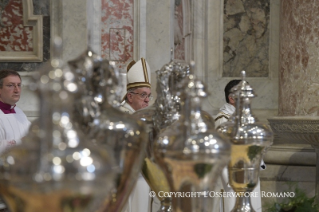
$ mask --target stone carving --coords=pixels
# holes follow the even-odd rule
[[[319,193],[319,134],[319,117],[305,116],[285,116],[283,117],[277,117],[269,118],[268,120],[273,131],[275,136],[274,138],[281,142],[290,143],[296,142],[300,143],[304,143],[312,145],[316,152],[316,184],[315,188],[316,188],[315,194],[318,198]],[[315,197],[315,204],[318,204],[319,200]]]
[[[319,118],[315,117],[293,116],[289,117],[277,117],[269,118],[268,120],[272,129],[274,133],[275,140],[287,141],[289,143],[302,143],[306,142],[313,145],[318,145],[319,139]]]

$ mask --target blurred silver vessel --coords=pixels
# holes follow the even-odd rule
[[[252,207],[250,196],[250,194],[258,183],[261,160],[266,148],[272,144],[273,136],[272,132],[269,126],[263,123],[259,123],[252,113],[251,108],[251,98],[255,97],[252,87],[248,83],[245,78],[245,71],[242,71],[242,81],[237,86],[233,88],[232,93],[236,100],[236,110],[229,122],[225,122],[217,128],[218,131],[228,136],[232,144],[231,159],[228,165],[228,169],[229,183],[233,189],[237,194],[235,206],[231,212],[252,212],[256,211]]]
[[[156,136],[159,132],[159,131],[168,126],[180,117],[180,93],[178,85],[189,75],[189,66],[187,63],[180,61],[173,61],[173,57],[171,57],[171,61],[163,66],[160,70],[156,71],[157,77],[157,99],[153,105],[144,109],[135,112],[133,116],[145,122],[147,126],[147,132],[149,135],[149,142],[146,149],[146,156],[143,163],[142,172],[143,176],[151,188],[156,194],[161,203],[161,205],[158,212],[172,212],[171,202],[171,198],[158,196],[160,191],[169,192],[170,190],[168,183],[164,174],[155,162],[153,152],[152,150]],[[171,51],[171,56],[173,55]]]
[[[101,112],[101,109],[99,105],[105,99],[111,105],[116,109],[120,104],[122,89],[124,89],[120,86],[120,75],[118,70],[114,68],[113,63],[105,59],[103,59],[98,55],[89,47],[76,59],[67,62],[71,68],[72,72],[78,76],[80,84],[84,88],[84,92],[79,98],[75,99],[74,106],[74,112],[77,122],[82,130],[86,133],[90,130],[94,117],[99,116]],[[105,91],[102,89],[106,89]]]
[[[156,161],[164,172],[172,192],[192,193],[194,195],[190,198],[185,198],[176,196],[172,196],[172,200],[173,210],[177,212],[200,212],[207,211],[211,212],[213,209],[213,202],[211,198],[207,196],[206,191],[213,191],[219,174],[229,161],[230,151],[230,144],[226,138],[215,131],[214,120],[200,109],[202,101],[208,95],[205,85],[192,74],[187,78],[183,84],[180,104],[181,108],[181,115],[179,119],[159,133],[158,138],[153,147],[154,154]],[[194,62],[192,62],[191,69],[194,69]]]
[[[78,101],[80,106],[77,111],[79,115],[78,122],[81,127],[99,148],[104,149],[111,149],[115,158],[116,163],[119,167],[120,171],[114,180],[115,187],[105,201],[99,211],[105,211],[120,212],[124,206],[134,186],[141,168],[147,142],[147,135],[145,131],[145,127],[142,122],[132,118],[131,115],[124,113],[113,107],[117,105],[120,96],[118,90],[122,89],[118,88],[119,80],[119,74],[112,63],[100,57],[89,49],[78,58],[69,62],[74,72],[79,74],[85,86],[86,93]]]
[[[0,190],[11,212],[17,212],[21,211],[28,212],[73,212],[96,211],[104,201],[106,197],[115,186],[114,181],[118,171],[112,151],[108,149],[102,149],[96,146],[75,126],[72,111],[75,95],[80,95],[80,88],[76,76],[67,67],[62,65],[60,58],[62,47],[62,41],[59,37],[55,37],[52,55],[52,59],[40,69],[32,88],[37,91],[40,98],[40,118],[32,124],[29,134],[22,139],[22,144],[12,148],[2,154],[0,160]]]

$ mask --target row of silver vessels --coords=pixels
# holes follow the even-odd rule
[[[242,82],[232,90],[236,101],[236,111],[230,121],[215,129],[214,120],[211,115],[201,109],[202,101],[209,95],[206,85],[194,75],[196,66],[194,62],[171,61],[156,72],[157,78],[156,91],[158,95],[154,104],[131,115],[123,113],[118,110],[123,89],[120,74],[114,63],[100,57],[89,48],[79,57],[65,64],[61,59],[62,40],[55,37],[52,59],[36,73],[30,87],[40,98],[40,118],[32,123],[29,134],[23,138],[22,144],[12,148],[2,154],[0,160],[0,194],[11,212],[63,212],[101,211],[119,212],[123,209],[135,184],[137,178],[140,172],[154,192],[194,192],[213,191],[223,168],[228,167],[229,183],[235,192],[251,192],[258,182],[260,162],[265,151],[272,142],[272,134],[269,127],[258,122],[251,112],[250,101],[255,95],[252,88],[245,79],[244,72]],[[213,211],[213,200],[204,196],[193,198],[169,197],[158,197],[161,202],[160,211],[193,212]],[[238,196],[233,211],[253,211],[249,197]]]

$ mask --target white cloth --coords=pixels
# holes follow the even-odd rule
[[[119,109],[123,112],[131,114],[133,114],[135,111],[129,104],[124,101],[123,101],[120,106]]]
[[[16,144],[20,144],[21,142],[21,138],[25,136],[28,132],[31,123],[30,122],[22,110],[16,106],[15,109],[14,107],[16,113],[6,114],[5,115],[1,109],[0,112],[0,154],[4,151],[9,147]],[[11,142],[14,141],[16,142]]]
[[[127,207],[126,212],[148,212],[149,210],[150,197],[149,196],[150,189],[147,183],[144,178],[140,173],[136,184],[129,198],[128,209]]]
[[[215,116],[215,126],[216,128],[223,123],[228,121],[229,117],[235,112],[236,108],[232,105],[228,103],[226,103],[220,108],[220,112]],[[219,183],[221,180],[222,188],[220,188],[220,182],[218,187],[217,185],[216,191],[223,189],[225,193],[226,192],[234,192],[234,191],[229,184],[228,179],[228,172],[227,165],[223,170],[220,178]],[[258,183],[254,189],[252,194],[256,194],[255,192],[258,192],[258,195],[255,196],[257,197],[251,197],[251,201],[252,205],[256,212],[262,212],[261,196],[259,179],[258,178]],[[229,212],[234,208],[236,199],[235,197],[225,197],[219,201],[221,201],[219,212]],[[261,166],[265,165],[262,159]],[[262,168],[260,169],[264,169],[266,168]]]
[[[161,207],[161,202],[156,196],[154,197],[150,200],[150,212],[156,212],[160,211]]]
[[[232,105],[228,103],[225,104],[221,107],[219,112],[215,117],[215,126],[216,128],[221,124],[228,121],[229,117],[234,113],[236,108]]]
[[[150,189],[147,183],[144,178],[140,173],[139,175],[136,184],[129,198],[128,202],[124,208],[123,212],[145,212],[149,211],[149,205],[150,199],[149,195]],[[126,113],[133,114],[135,111],[129,104],[124,101],[121,105],[120,108],[121,111]]]

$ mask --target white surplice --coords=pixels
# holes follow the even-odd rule
[[[20,144],[21,142],[21,138],[25,136],[28,132],[31,123],[30,122],[27,118],[23,111],[18,107],[17,106],[14,108],[16,113],[5,114],[1,109],[0,112],[0,153],[4,151],[9,147],[10,147],[15,144]],[[14,142],[11,141],[16,141]]]

